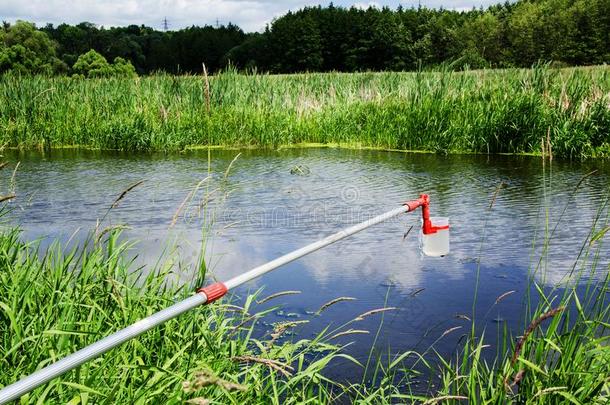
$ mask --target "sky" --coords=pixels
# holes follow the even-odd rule
[[[0,0],[0,20],[8,21],[25,20],[34,22],[40,26],[50,23],[56,24],[65,23],[74,24],[85,21],[106,27],[143,24],[158,29],[163,29],[163,18],[167,18],[169,29],[178,29],[193,25],[208,25],[235,23],[247,32],[260,31],[275,18],[284,14],[290,10],[297,10],[302,7],[321,4],[328,5],[327,1],[291,0],[284,1],[266,0]],[[359,1],[335,0],[334,5],[364,7],[373,6],[377,7],[388,6],[394,8],[401,4],[405,7],[421,5],[426,7],[464,10],[474,7],[489,6],[502,0],[414,0],[363,0]]]

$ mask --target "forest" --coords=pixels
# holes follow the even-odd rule
[[[247,33],[234,24],[214,26],[195,26],[173,31],[160,31],[147,26],[99,27],[92,23],[49,25],[38,27],[23,21],[12,24],[4,22],[0,31],[0,73],[11,71],[29,74],[60,74],[92,76],[128,75],[135,74],[144,75],[162,71],[173,74],[201,73],[203,64],[213,73],[231,66],[241,70],[275,73],[381,71],[408,71],[441,66],[454,70],[488,68],[529,67],[541,61],[560,67],[604,64],[610,62],[610,0],[521,0],[468,11],[424,8],[345,8],[332,5],[304,8],[284,15],[274,20],[260,32]]]

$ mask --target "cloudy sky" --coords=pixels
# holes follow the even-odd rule
[[[12,22],[21,19],[35,22],[40,25],[48,23],[77,23],[86,21],[105,26],[113,26],[135,24],[144,24],[158,29],[162,28],[162,19],[167,18],[171,30],[193,25],[200,25],[233,22],[247,31],[258,31],[274,18],[283,14],[289,10],[295,10],[308,5],[329,4],[325,1],[293,0],[282,1],[268,0],[0,0],[0,19]],[[461,9],[484,6],[499,2],[501,0],[421,0],[422,6]],[[418,6],[418,0],[376,0],[372,1],[366,0],[357,1],[335,0],[334,5],[366,7],[370,5],[379,7],[384,6],[397,7],[400,3],[405,7]]]

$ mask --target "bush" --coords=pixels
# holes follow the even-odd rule
[[[129,61],[119,57],[115,58],[113,64],[108,63],[104,56],[92,49],[84,54],[80,55],[78,59],[73,66],[73,71],[75,75],[81,75],[88,78],[119,76],[135,76],[136,74],[135,69]]]
[[[116,57],[113,62],[112,68],[113,68],[115,76],[125,76],[132,77],[137,75],[134,67],[131,62],[124,59],[120,57]]]

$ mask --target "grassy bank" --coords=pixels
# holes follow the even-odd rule
[[[326,386],[320,371],[338,353],[338,347],[324,343],[318,338],[296,342],[279,342],[281,335],[297,325],[276,325],[272,334],[256,340],[251,335],[254,322],[265,315],[256,311],[254,297],[249,297],[242,308],[227,303],[198,308],[148,333],[38,389],[25,398],[25,402],[52,403],[178,403],[203,396],[225,403],[299,403],[311,397],[327,403],[341,393],[333,384]],[[6,385],[75,350],[157,311],[194,292],[192,288],[168,288],[165,279],[172,276],[170,268],[161,268],[144,279],[129,275],[129,262],[125,260],[125,244],[119,243],[115,232],[110,232],[86,249],[63,251],[57,245],[39,258],[36,246],[19,243],[17,232],[11,231],[0,236],[0,368],[0,385]]]
[[[285,336],[307,319],[270,325],[265,333],[255,333],[255,324],[260,332],[266,314],[275,309],[259,310],[258,305],[275,299],[250,296],[236,306],[228,299],[194,310],[125,344],[36,390],[23,399],[21,403],[198,403],[360,403],[477,403],[603,404],[610,400],[610,347],[608,343],[610,323],[609,287],[607,278],[601,282],[590,282],[578,293],[576,287],[552,290],[533,284],[533,293],[540,295],[540,306],[532,309],[520,338],[516,338],[507,330],[495,349],[500,355],[493,364],[483,361],[482,352],[488,348],[474,326],[456,358],[439,358],[432,347],[422,354],[407,352],[372,361],[365,366],[342,353],[332,337],[357,333],[357,319],[334,330],[325,329],[310,339],[293,340]],[[165,281],[175,266],[162,265],[145,277],[131,269],[126,253],[127,243],[121,243],[115,231],[99,234],[86,249],[67,250],[57,245],[42,253],[36,245],[20,243],[18,231],[5,231],[0,237],[0,357],[0,385],[9,384],[57,359],[163,308],[192,293],[192,287],[170,287]],[[353,361],[355,366],[367,367],[368,383],[350,383],[331,381],[325,377],[325,370],[339,357]],[[579,274],[586,278],[586,271],[596,271],[594,251],[588,249],[593,266],[583,266]],[[591,233],[589,241],[600,241],[608,227]],[[438,375],[437,386],[425,382],[428,375]],[[361,315],[383,317],[383,313],[372,311]],[[419,383],[414,389],[409,383],[418,378]]]
[[[542,141],[550,144],[554,156],[577,158],[610,155],[610,69],[606,67],[555,70],[542,67],[530,70],[505,70],[458,72],[382,73],[277,75],[244,75],[228,72],[211,77],[208,84],[204,77],[178,77],[162,75],[132,79],[83,79],[0,76],[0,143],[5,147],[34,148],[72,146],[107,149],[136,150],[180,150],[190,147],[216,145],[247,147],[269,147],[305,143],[317,143],[406,150],[424,150],[443,153],[462,152],[493,153],[540,153]]]

